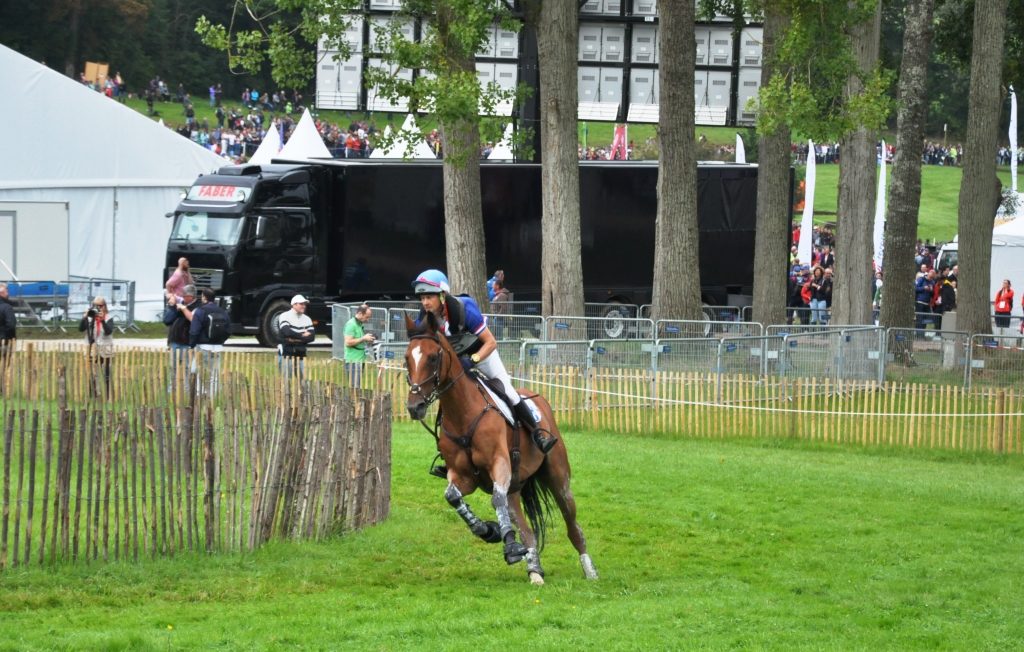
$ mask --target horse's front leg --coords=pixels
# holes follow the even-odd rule
[[[445,492],[445,498],[470,529],[472,533],[488,543],[499,543],[502,539],[498,523],[491,521],[483,521],[474,514],[463,498],[463,494],[454,482],[450,482]]]
[[[511,518],[508,497],[508,491],[511,481],[511,470],[507,458],[498,458],[493,462],[491,471],[493,480],[492,503],[495,510],[499,525],[501,538],[504,542],[504,556],[507,563],[511,565],[520,561],[527,556],[527,548],[516,540],[516,535]]]

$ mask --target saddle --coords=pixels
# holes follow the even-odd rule
[[[515,409],[504,390],[504,386],[499,380],[484,378],[476,369],[472,369],[466,374],[480,384],[486,392],[490,394],[497,408],[510,426],[515,427],[519,425],[518,420],[515,414]],[[526,403],[538,424],[540,423],[542,417],[540,412],[532,400],[535,394],[520,394],[520,399]]]

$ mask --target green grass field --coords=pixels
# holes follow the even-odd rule
[[[188,556],[153,562],[7,571],[0,578],[0,649],[376,649],[659,649],[720,648],[829,649],[1015,649],[1024,639],[1019,612],[1024,592],[1018,573],[1024,553],[1022,459],[1016,458],[855,450],[793,444],[630,437],[608,433],[568,433],[581,521],[602,579],[583,581],[574,552],[557,525],[543,557],[548,583],[543,588],[528,585],[523,567],[506,567],[498,547],[476,542],[442,498],[443,482],[425,474],[434,444],[416,425],[405,424],[395,431],[392,515],[386,524],[317,544],[274,543],[252,555]],[[481,515],[491,512],[483,495],[469,500]]]
[[[948,242],[957,234],[958,202],[962,172],[962,168],[922,165],[922,189],[920,205],[918,235],[922,239],[940,243]],[[818,165],[814,205],[816,223],[835,222],[838,201],[839,165]],[[999,177],[1005,188],[1010,186],[1010,172],[1008,167],[998,169]],[[887,170],[891,182],[892,167]],[[794,218],[800,219],[798,212]]]

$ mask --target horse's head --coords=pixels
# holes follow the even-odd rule
[[[451,386],[452,365],[457,361],[457,357],[441,333],[435,316],[428,312],[420,325],[416,325],[410,317],[406,315],[406,326],[410,339],[405,356],[407,378],[410,388],[407,401],[407,410],[413,419],[422,420],[425,416],[429,405],[439,398]]]

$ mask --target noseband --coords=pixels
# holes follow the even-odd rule
[[[417,395],[423,397],[426,405],[430,405],[436,401],[444,394],[451,389],[454,385],[466,372],[463,368],[461,373],[451,379],[442,386],[441,381],[442,359],[439,357],[432,374],[422,383],[413,383],[408,368],[406,374],[407,382],[410,388],[410,394]],[[438,337],[430,334],[420,334],[411,336],[410,341],[425,339],[435,342],[442,353],[450,360],[452,356],[451,352],[447,351],[441,343]],[[433,388],[429,394],[424,395],[424,386],[433,383]]]

